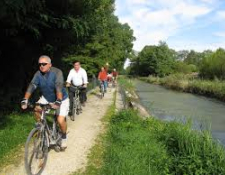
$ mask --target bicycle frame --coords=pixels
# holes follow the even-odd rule
[[[40,126],[42,131],[45,130],[45,136],[47,139],[47,146],[50,147],[52,145],[56,145],[59,140],[62,137],[58,137],[57,134],[58,134],[56,124],[57,126],[57,119],[54,113],[54,117],[52,125],[52,128],[50,128],[48,124],[46,119],[47,113],[47,112],[49,109],[49,107],[45,107],[45,105],[42,109],[41,116],[40,120],[42,125]]]
[[[70,89],[71,87],[70,91],[73,92],[74,92],[72,108],[72,113],[71,117],[70,117],[72,121],[74,121],[77,114],[78,115],[81,111],[82,109],[80,103],[80,88],[83,88],[79,86],[71,86]]]
[[[42,172],[46,164],[48,155],[49,148],[52,146],[58,153],[61,149],[60,145],[61,145],[60,141],[62,136],[57,128],[57,119],[55,113],[53,114],[54,116],[52,127],[48,124],[46,117],[49,115],[47,111],[51,109],[51,105],[49,104],[36,104],[41,106],[41,111],[34,111],[37,112],[41,112],[40,121],[36,122],[36,126],[31,130],[27,138],[27,140],[25,146],[25,154],[24,158],[25,162],[25,168],[28,174],[31,175],[40,175]]]

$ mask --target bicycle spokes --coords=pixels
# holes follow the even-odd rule
[[[25,150],[25,164],[27,172],[32,175],[39,175],[43,170],[47,160],[47,156],[48,150],[47,146],[45,144],[45,137],[43,132],[39,129],[36,128],[31,131],[31,132],[26,143]]]

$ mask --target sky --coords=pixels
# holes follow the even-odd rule
[[[141,51],[145,45],[158,45],[159,41],[164,41],[168,44],[169,48],[173,49],[177,51],[182,50],[193,50],[201,52],[208,49],[215,51],[218,47],[225,48],[225,0],[115,0],[115,13],[121,23],[128,23],[131,28],[133,29],[135,38],[133,49],[137,51]]]

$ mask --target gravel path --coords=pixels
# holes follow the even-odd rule
[[[108,91],[103,99],[100,99],[98,94],[89,96],[86,105],[83,109],[83,112],[79,115],[77,117],[75,121],[71,121],[68,117],[68,140],[67,144],[68,146],[65,152],[60,152],[58,153],[53,150],[49,152],[47,164],[42,174],[43,175],[69,175],[79,169],[85,167],[87,160],[87,156],[91,147],[93,146],[96,137],[101,131],[102,127],[100,119],[104,116],[108,108],[113,102],[113,93],[115,90],[115,88],[108,88]],[[1,171],[0,175],[26,175],[24,167],[24,163],[22,159],[21,162],[18,166],[13,165],[9,166]],[[116,105],[117,109],[122,108],[122,102],[120,94],[117,93],[117,100]]]

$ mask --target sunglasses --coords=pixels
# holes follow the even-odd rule
[[[38,65],[39,67],[44,66],[45,66],[49,63],[38,63]]]

